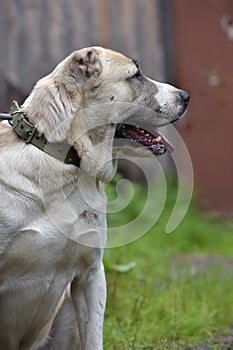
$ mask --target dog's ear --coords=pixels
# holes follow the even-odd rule
[[[71,67],[70,65],[71,73],[70,71],[71,76],[81,83],[85,83],[91,80],[93,81],[93,77],[96,80],[99,76],[101,72],[102,68],[101,63],[99,58],[99,54],[97,50],[93,48],[90,48],[78,51],[77,51],[73,53]]]

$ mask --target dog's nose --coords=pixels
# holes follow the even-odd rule
[[[190,95],[186,92],[182,90],[180,90],[179,94],[185,103],[186,104],[188,104],[190,99]]]

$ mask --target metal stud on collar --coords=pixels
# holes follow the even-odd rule
[[[20,107],[17,102],[18,101],[13,101],[10,109],[9,114],[4,113],[0,113],[0,122],[3,120],[8,120],[11,125],[18,136],[27,144],[31,144],[38,148],[42,151],[57,159],[61,161],[65,164],[75,165],[76,167],[80,167],[81,160],[76,151],[74,147],[73,147],[68,144],[60,142],[55,143],[51,143],[46,139],[44,135],[40,135],[35,125],[31,123],[22,111],[20,111]]]

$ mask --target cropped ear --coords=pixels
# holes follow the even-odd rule
[[[97,50],[93,48],[90,48],[86,49],[74,52],[72,58],[72,62],[70,68],[71,69],[70,74],[71,76],[81,83],[85,83],[89,81],[94,79],[92,78],[97,79],[100,74],[102,70],[102,66],[99,58],[99,54]]]

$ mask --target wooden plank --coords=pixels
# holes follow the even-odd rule
[[[121,44],[124,50],[124,53],[129,56],[134,58],[138,58],[138,52],[137,37],[136,23],[135,18],[136,20],[135,11],[135,0],[130,0],[126,1],[122,0],[119,0],[120,8],[119,28],[121,35]]]
[[[119,24],[119,19],[121,14],[120,11],[120,5],[119,1],[111,0],[110,1],[110,6],[111,10],[110,14],[111,18],[111,27],[109,28],[111,35],[111,43],[110,47],[118,51],[123,51],[123,49],[121,39],[121,28]]]
[[[8,40],[3,43],[6,60],[1,62],[6,79],[13,85],[22,88],[24,92],[29,91],[35,80],[51,71],[58,62],[72,51],[76,49],[95,44],[113,48],[133,57],[140,58],[145,72],[154,73],[157,65],[162,64],[159,58],[157,35],[158,25],[155,11],[157,1],[127,0],[39,0],[2,0],[6,21],[1,21],[0,36],[6,35]]]
[[[7,111],[7,107],[5,103],[6,97],[6,85],[5,80],[3,75],[5,66],[6,66],[7,54],[6,50],[7,42],[6,38],[7,38],[6,24],[7,20],[6,15],[6,8],[5,10],[6,5],[7,4],[3,3],[1,8],[0,15],[0,44],[1,42],[0,49],[1,58],[0,61],[0,75],[1,73],[0,80],[0,111],[8,112]]]
[[[77,48],[75,44],[76,38],[75,40],[74,29],[76,25],[77,27],[76,18],[76,14],[74,11],[74,0],[62,0],[61,7],[62,7],[64,27],[63,28],[63,39],[64,37],[63,47],[64,55],[66,56],[68,55]]]
[[[161,49],[161,44],[159,36],[159,23],[158,18],[157,7],[155,1],[145,2],[143,9],[143,15],[146,20],[142,21],[142,36],[144,39],[140,46],[143,51],[143,62],[145,69],[145,73],[155,79],[159,80],[163,80],[163,53]]]
[[[96,36],[96,42],[100,45],[104,47],[110,47],[111,45],[111,30],[110,32],[111,24],[111,15],[110,0],[100,0],[96,1],[98,5],[96,11],[97,9],[96,17],[97,15],[97,23],[98,28]]]
[[[72,7],[72,11],[74,15],[73,28],[74,45],[73,49],[79,49],[88,46],[88,33],[87,20],[85,16],[86,11],[85,8],[85,1],[83,0],[73,0],[71,7]]]
[[[18,14],[17,7],[14,1],[7,1],[4,4],[5,6],[6,26],[7,24],[6,32],[8,40],[6,42],[5,52],[6,56],[5,66],[3,70],[5,78],[15,85],[18,86],[20,82],[19,75],[20,68],[19,63],[19,57],[16,53],[18,52],[19,46],[19,41],[20,37],[19,32],[20,32],[19,23],[17,18]]]
[[[175,77],[178,85],[190,92],[191,96],[191,102],[187,117],[183,121],[180,131],[190,152],[194,169],[196,185],[198,189],[202,205],[207,209],[229,214],[233,212],[233,188],[232,184],[233,172],[232,152],[233,146],[232,130],[233,126],[233,107],[232,90],[233,82],[232,67],[233,43],[221,26],[222,17],[227,15],[233,18],[233,2],[229,0],[214,1],[210,0],[203,1],[183,0],[176,0],[173,4],[173,18]],[[184,6],[188,9],[184,15]]]
[[[64,32],[64,28],[66,24],[63,12],[62,0],[47,0],[47,4],[48,18],[49,19],[48,26],[49,47],[50,55],[52,62],[56,63],[64,57],[65,57],[64,48],[64,38],[65,40]]]
[[[24,91],[28,91],[37,80],[38,78],[38,72],[37,74],[38,66],[40,71],[42,70],[43,55],[41,37],[40,33],[41,19],[39,15],[38,6],[38,2],[32,0],[29,4],[27,0],[23,0],[20,5],[20,12],[23,17],[23,20],[20,20],[21,34],[21,39],[18,44],[19,50],[20,50],[18,60],[25,63],[21,65],[19,72],[20,84],[23,88]],[[25,77],[30,77],[30,79],[25,79]],[[14,53],[17,55],[17,52]]]

